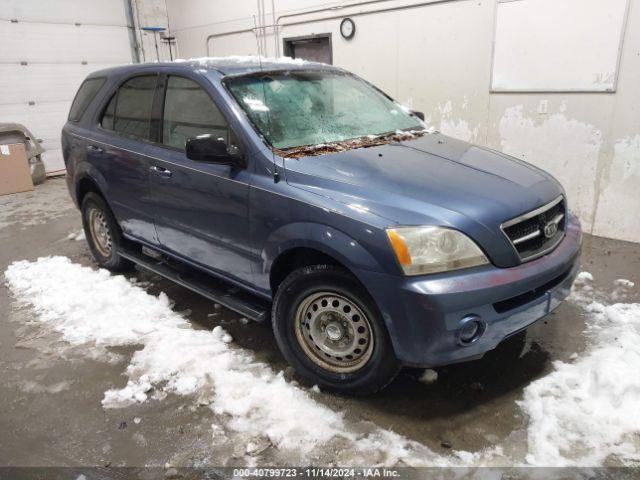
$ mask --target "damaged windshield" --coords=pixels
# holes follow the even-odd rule
[[[226,85],[260,132],[273,147],[281,150],[310,145],[322,145],[364,137],[371,139],[379,135],[393,134],[399,131],[422,130],[425,126],[418,118],[365,82],[351,75],[338,72],[296,71],[256,76],[246,76],[229,79]]]

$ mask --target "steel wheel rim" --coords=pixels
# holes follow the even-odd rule
[[[109,257],[112,249],[112,241],[108,223],[102,211],[91,207],[89,214],[89,227],[92,239],[95,246],[99,253],[105,257]]]
[[[359,370],[368,362],[372,355],[374,342],[371,325],[367,317],[355,303],[343,296],[330,292],[319,292],[306,297],[298,306],[295,317],[295,332],[298,343],[310,360],[324,369],[336,373],[347,373]]]

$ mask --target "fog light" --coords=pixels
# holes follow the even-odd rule
[[[459,343],[463,345],[470,345],[479,339],[485,331],[485,323],[476,315],[464,317],[460,323],[461,325],[458,335]]]

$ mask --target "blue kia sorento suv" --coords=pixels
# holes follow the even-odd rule
[[[548,173],[517,159],[428,130],[419,112],[408,111],[375,87],[351,73],[328,65],[284,59],[225,58],[126,66],[92,73],[80,86],[61,136],[70,194],[80,209],[90,250],[99,266],[118,272],[136,264],[172,280],[254,320],[270,322],[282,354],[300,375],[326,389],[356,394],[374,393],[388,384],[402,366],[433,367],[477,358],[551,312],[568,294],[579,267],[581,229],[561,185]]]

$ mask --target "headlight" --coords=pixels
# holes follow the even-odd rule
[[[398,260],[405,274],[409,276],[455,270],[489,263],[487,258],[477,245],[463,233],[452,229],[432,226],[424,227],[408,227],[390,228],[386,230],[390,242]]]

